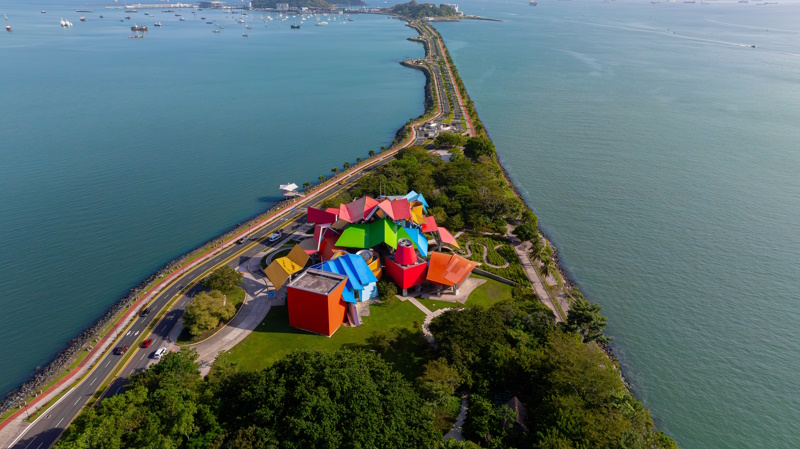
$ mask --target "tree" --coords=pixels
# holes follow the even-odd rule
[[[518,237],[522,241],[532,241],[538,238],[538,231],[535,226],[528,222],[526,222],[521,224],[514,229],[513,234]]]
[[[610,340],[603,333],[608,319],[599,312],[603,309],[600,305],[594,304],[590,302],[579,292],[573,292],[573,296],[568,313],[567,320],[565,327],[568,331],[581,335],[584,342],[595,341],[601,343],[606,343]]]
[[[434,139],[434,145],[439,148],[452,148],[461,145],[462,140],[460,136],[454,133],[442,132]]]
[[[369,153],[369,157],[374,157],[375,155],[375,151],[373,150],[369,150],[368,155]]]
[[[495,157],[495,146],[491,140],[484,136],[476,136],[468,139],[464,146],[464,155],[476,161],[481,156]]]
[[[330,171],[334,173],[334,178],[337,175],[339,170],[338,167],[333,167]]]
[[[216,270],[202,281],[202,286],[209,290],[217,290],[226,292],[231,290],[240,284],[243,278],[243,273],[240,272],[229,266],[226,265]]]
[[[381,146],[380,148],[380,152],[384,152],[386,151],[386,147],[385,146]]]
[[[541,264],[538,268],[538,271],[542,278],[543,283],[547,286],[547,277],[553,274],[553,263],[551,258],[546,255],[542,255],[539,259]]]
[[[219,396],[222,415],[229,416],[230,433],[251,442],[252,447],[317,448],[357,447],[394,448],[421,448],[436,447],[442,438],[433,425],[433,415],[408,382],[378,355],[363,351],[340,350],[335,352],[295,351],[262,372],[236,379]],[[238,432],[251,427],[246,437]]]
[[[228,301],[223,293],[217,289],[210,292],[202,292],[197,294],[189,305],[187,305],[183,316],[183,324],[192,336],[200,336],[204,331],[215,328],[221,320],[228,320],[233,317],[236,311],[234,304]]]
[[[318,178],[318,180],[320,184],[324,182],[325,181],[325,177],[324,175],[320,175]]]
[[[343,165],[344,170],[348,170],[350,168],[350,164],[349,162],[345,162]]]
[[[457,388],[463,381],[458,371],[450,366],[444,358],[439,358],[428,362],[425,366],[424,374],[417,379],[422,397],[436,405],[441,405],[445,403],[448,397],[452,396]]]
[[[357,164],[359,164],[364,160],[361,157],[357,157],[356,160]]]
[[[384,301],[389,301],[393,300],[396,296],[398,291],[397,286],[394,282],[384,279],[383,279],[378,282],[377,286],[380,298]]]
[[[308,181],[303,183],[303,188],[306,192],[310,189],[312,185],[310,181],[309,183]]]

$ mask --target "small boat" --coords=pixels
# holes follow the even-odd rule
[[[126,16],[125,18],[126,20],[130,20],[132,18],[130,16]]]
[[[206,20],[206,18],[205,17],[201,17],[201,20]]]
[[[248,25],[244,28],[248,29],[252,29],[253,28],[249,25]]]
[[[102,19],[105,17],[102,15],[100,15],[99,18]]]
[[[85,22],[87,21],[85,17],[83,16],[81,16],[80,19],[81,22]]]
[[[142,31],[140,32],[145,32],[148,30],[146,26],[137,26],[135,23],[134,26],[131,27],[131,31],[135,31],[137,32]]]
[[[213,24],[213,22],[207,21],[206,24]]]
[[[47,12],[45,10],[41,10],[41,13],[44,14]]]
[[[531,0],[529,3],[530,6],[537,6],[538,4],[539,3],[535,0]]]
[[[211,31],[214,33],[220,33],[220,30],[219,29],[215,29]]]
[[[248,34],[247,33],[243,33],[242,36],[244,37],[248,37]]]
[[[76,10],[77,13],[91,13],[94,11],[90,10]]]
[[[72,23],[67,20],[65,20],[62,18],[61,17],[60,23],[62,27],[72,27],[73,25]]]
[[[160,22],[155,22],[154,25],[156,27],[160,27],[162,26]]]
[[[10,25],[6,25],[5,27],[6,31],[10,32],[12,31],[12,27]]]
[[[293,24],[289,27],[292,29],[300,29],[301,26],[298,24]]]
[[[127,9],[123,12],[130,13],[137,13],[137,10],[135,9]]]
[[[178,20],[181,21],[185,21],[185,18],[182,17]]]
[[[145,36],[137,33],[137,34],[129,36],[130,39],[141,39]]]

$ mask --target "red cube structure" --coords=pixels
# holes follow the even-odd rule
[[[314,269],[308,269],[287,286],[287,302],[290,326],[323,335],[331,336],[345,320],[346,308],[342,295],[347,280],[346,276]]]
[[[385,257],[385,271],[403,291],[403,295],[407,295],[407,289],[415,286],[420,285],[426,281],[427,263],[426,261],[418,259],[414,250],[413,245],[410,240],[404,239],[398,240],[398,247],[396,253],[392,256]]]

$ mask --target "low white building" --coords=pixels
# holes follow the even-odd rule
[[[276,9],[279,11],[288,11],[289,9],[289,4],[287,3],[276,3]]]

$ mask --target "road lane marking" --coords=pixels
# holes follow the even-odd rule
[[[122,387],[121,385],[115,392],[114,395],[115,395],[119,392]]]
[[[97,379],[97,377],[95,377],[94,380],[93,379],[89,386],[92,386]]]
[[[131,331],[129,331],[124,335],[129,336],[131,333]]]
[[[77,405],[81,398],[79,397],[74,404],[74,406]]]
[[[104,368],[108,366],[110,364],[111,360],[109,359],[105,366],[104,367]]]
[[[32,443],[36,438],[37,437],[34,437],[25,448],[27,449]]]
[[[44,443],[45,442],[41,442],[37,448],[35,449],[40,449],[41,447]]]
[[[138,336],[139,332],[140,331],[136,331],[134,334],[134,336]]]
[[[58,428],[63,421],[64,419],[63,417],[57,424],[55,427]]]

